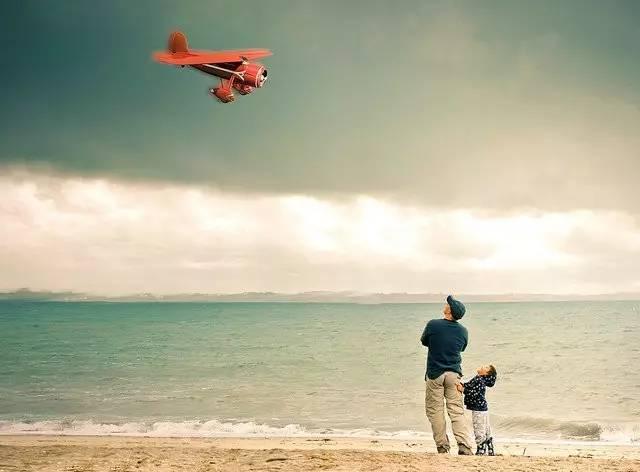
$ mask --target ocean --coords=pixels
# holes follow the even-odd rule
[[[182,436],[269,436],[324,435],[411,438],[430,437],[429,426],[424,414],[424,388],[425,350],[418,340],[427,320],[441,317],[442,304],[187,303],[26,302],[0,301],[0,434],[29,433]],[[463,373],[470,374],[480,365],[492,363],[498,370],[498,382],[487,394],[495,437],[503,441],[579,441],[640,444],[640,302],[611,302],[468,303],[463,323],[470,332],[470,343],[463,357]]]

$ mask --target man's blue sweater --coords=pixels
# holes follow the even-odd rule
[[[421,343],[428,348],[427,363],[425,379],[435,379],[447,371],[455,372],[462,375],[461,360],[461,354],[466,348],[468,341],[468,333],[467,329],[456,321],[444,319],[435,319],[428,322],[421,336]]]

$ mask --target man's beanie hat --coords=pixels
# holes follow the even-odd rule
[[[456,320],[461,319],[464,315],[466,310],[464,305],[461,301],[457,300],[451,295],[449,295],[446,300],[451,310],[452,317]]]

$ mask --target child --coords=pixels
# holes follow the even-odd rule
[[[488,365],[477,368],[477,375],[468,380],[462,379],[460,390],[464,392],[464,403],[467,408],[472,411],[473,426],[477,448],[476,455],[483,455],[486,453],[491,456],[495,455],[494,451],[493,440],[489,421],[488,406],[485,396],[486,387],[493,387],[497,378],[497,373],[494,365]]]

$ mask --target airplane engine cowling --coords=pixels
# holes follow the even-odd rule
[[[239,66],[236,72],[243,77],[242,83],[251,87],[258,88],[263,86],[267,78],[267,69],[263,66],[259,64],[247,63]]]
[[[248,85],[242,83],[236,82],[234,82],[233,87],[236,90],[242,95],[246,95],[251,93],[254,89],[254,88]]]
[[[223,103],[227,103],[232,102],[236,99],[231,88],[221,87],[217,87],[209,89],[209,93]]]

